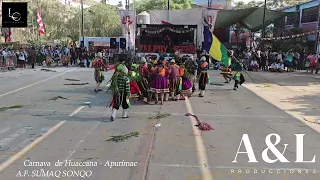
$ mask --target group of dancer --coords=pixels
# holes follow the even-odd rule
[[[175,59],[165,60],[165,58],[161,57],[157,60],[151,61],[147,61],[143,56],[138,64],[122,62],[113,66],[108,66],[103,63],[102,54],[98,53],[96,58],[93,62],[94,72],[94,76],[97,83],[97,86],[94,91],[96,92],[101,91],[100,85],[104,79],[102,69],[115,70],[113,75],[109,83],[109,87],[113,94],[113,97],[108,107],[112,107],[111,121],[115,121],[117,112],[121,106],[123,110],[121,118],[129,118],[127,109],[131,108],[130,99],[134,98],[139,99],[141,98],[144,103],[151,104],[153,100],[155,104],[163,105],[167,101],[171,100],[176,101],[185,99],[185,97],[190,97],[195,90],[195,84],[198,80],[199,88],[199,97],[204,97],[206,86],[210,82],[210,78],[208,70],[209,69],[209,65],[204,56],[197,62],[191,57],[184,62],[177,63]],[[245,81],[241,81],[241,69],[238,74],[237,72],[234,77],[235,81],[235,88],[238,88],[238,84],[241,84]]]

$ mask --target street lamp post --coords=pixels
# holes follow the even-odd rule
[[[84,39],[85,41],[84,34],[84,13],[83,4],[83,0],[81,0],[81,28],[82,42],[83,47],[84,45]]]

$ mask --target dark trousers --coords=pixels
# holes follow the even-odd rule
[[[114,104],[113,108],[117,110],[119,110],[119,109],[121,105],[123,109],[128,109],[129,107],[129,106],[126,100],[127,94],[125,93],[119,93],[121,94],[117,94],[113,96]]]
[[[208,82],[208,76],[207,72],[201,72],[199,76],[199,90],[205,90],[207,82]]]
[[[239,80],[235,80],[234,87],[234,88],[238,88]]]
[[[31,63],[32,69],[36,68],[35,67],[35,66],[34,62]]]
[[[240,75],[240,82],[239,82],[241,86],[245,81],[245,79],[242,73]]]

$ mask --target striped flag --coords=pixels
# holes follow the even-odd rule
[[[211,57],[218,61],[222,62],[227,67],[231,65],[231,60],[228,53],[228,50],[218,39],[210,30],[207,26],[204,26],[204,47],[202,48],[208,52]]]
[[[39,33],[41,34],[45,34],[45,29],[42,19],[40,11],[40,8],[38,8],[37,15],[37,22],[39,26]]]

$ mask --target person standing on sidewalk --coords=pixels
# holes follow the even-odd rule
[[[320,55],[318,55],[316,66],[316,70],[315,74],[318,74],[318,72],[320,68]]]
[[[26,60],[26,56],[24,52],[23,48],[20,48],[20,49],[17,55],[18,59],[18,63],[20,66],[21,67],[25,68]]]
[[[30,57],[31,64],[31,68],[34,69],[35,67],[37,53],[35,47],[31,47],[30,53],[29,57]]]

